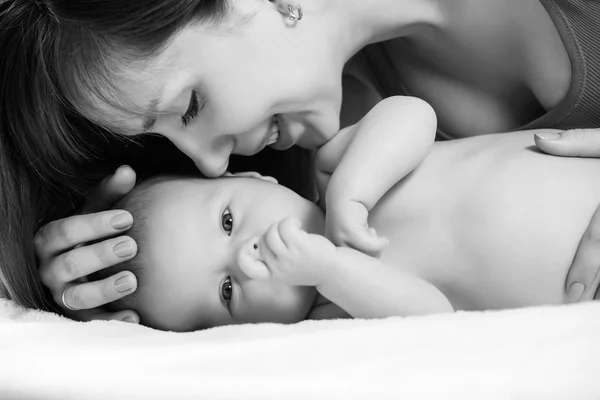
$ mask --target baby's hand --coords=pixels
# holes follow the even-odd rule
[[[389,242],[387,238],[379,237],[374,229],[368,227],[368,210],[362,203],[350,200],[345,200],[336,204],[327,204],[326,221],[326,235],[335,245],[353,248],[366,254],[377,257]]]
[[[300,229],[300,221],[294,218],[289,218],[273,224],[263,236],[248,245],[254,249],[245,249],[238,255],[238,264],[245,274],[255,279],[274,279],[282,283],[292,286],[316,286],[322,283],[328,271],[328,266],[336,255],[336,247],[327,239],[320,235],[310,234]]]

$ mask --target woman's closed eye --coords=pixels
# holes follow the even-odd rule
[[[221,216],[221,226],[226,235],[230,237],[233,229],[233,217],[231,213],[227,207],[223,212]]]
[[[203,109],[206,102],[205,100],[201,100],[196,90],[192,90],[189,105],[187,110],[181,118],[182,127],[184,128],[188,126],[198,115],[199,111]]]

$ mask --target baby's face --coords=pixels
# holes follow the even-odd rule
[[[258,238],[274,223],[291,216],[298,218],[306,231],[323,234],[325,217],[319,207],[281,186],[254,178],[232,178],[210,180],[183,179],[164,182],[157,190],[148,219],[147,238],[144,250],[146,263],[142,287],[138,289],[142,322],[158,329],[188,331],[223,325],[256,322],[294,323],[303,320],[308,314],[316,296],[316,290],[311,287],[290,287],[271,280],[255,280],[238,267],[237,258],[240,252],[248,250],[253,238]]]

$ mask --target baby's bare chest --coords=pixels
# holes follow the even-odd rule
[[[382,255],[384,261],[424,279],[437,286],[449,299],[456,309],[494,309],[563,303],[565,279],[580,239],[595,209],[600,202],[599,163],[560,159],[536,154],[532,158],[528,153],[524,156],[500,162],[494,160],[464,157],[457,163],[445,161],[443,168],[434,162],[427,165],[408,180],[395,188],[372,210],[370,223],[379,233],[390,238],[390,244]]]

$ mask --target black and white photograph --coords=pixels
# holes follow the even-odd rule
[[[204,399],[208,400],[427,399],[600,399],[600,0],[0,0],[0,400]]]

